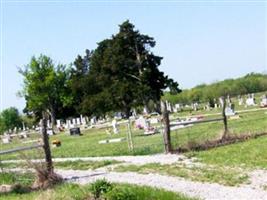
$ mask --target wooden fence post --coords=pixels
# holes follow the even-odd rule
[[[164,126],[163,137],[164,141],[165,153],[170,153],[172,152],[171,139],[170,132],[170,128],[169,113],[167,109],[166,102],[162,101],[162,108],[163,122]]]
[[[224,133],[222,138],[225,139],[227,135],[228,131],[227,117],[225,111],[226,105],[226,101],[225,96],[221,97],[223,98],[223,105],[222,112],[224,127]]]
[[[43,114],[43,119],[41,121],[41,126],[43,141],[43,145],[45,156],[45,158],[47,169],[48,172],[51,173],[53,172],[53,166],[51,152],[49,142],[49,138],[47,132],[47,123],[46,116],[47,115]]]
[[[128,146],[131,151],[135,150],[134,149],[134,147],[132,137],[131,124],[130,125],[131,122],[129,118],[127,125],[128,133]]]

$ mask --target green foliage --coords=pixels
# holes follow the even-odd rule
[[[214,98],[217,98],[226,95],[234,96],[260,92],[267,91],[267,74],[251,73],[243,77],[235,79],[226,79],[226,80],[214,83],[208,85],[204,84],[199,85],[191,89],[185,90],[181,93],[176,95],[171,95],[167,92],[165,93],[163,98],[173,103],[181,103],[186,104],[196,102],[212,102]]]
[[[90,190],[94,196],[95,199],[97,199],[102,195],[110,191],[111,189],[112,191],[112,187],[113,187],[111,183],[110,183],[104,179],[99,179],[101,180],[98,180],[92,184],[91,183]]]
[[[15,173],[1,172],[0,175],[0,184],[20,184],[25,186],[29,186],[33,183],[34,179],[34,175],[30,173]]]
[[[11,107],[4,110],[0,113],[0,134],[11,129],[12,131],[16,126],[17,128],[22,127],[22,120],[17,109],[13,107]]]
[[[29,64],[19,71],[22,75],[24,79],[24,83],[23,90],[20,94],[25,97],[26,103],[26,107],[25,111],[29,113],[32,112],[37,116],[41,117],[41,113],[44,111],[48,111],[50,114],[54,124],[56,114],[64,112],[65,107],[71,104],[72,98],[70,95],[70,90],[68,86],[69,75],[70,71],[66,66],[58,64],[56,67],[54,63],[51,58],[44,55],[41,55],[37,58],[33,56]]]
[[[74,68],[72,72],[71,86],[80,111],[88,115],[102,115],[112,111],[123,111],[128,117],[131,108],[147,104],[151,99],[155,103],[159,102],[164,90],[168,87],[172,93],[176,93],[180,91],[178,88],[178,83],[175,82],[158,69],[161,62],[162,58],[153,54],[151,50],[155,45],[155,40],[151,37],[139,33],[129,21],[126,21],[120,25],[119,33],[115,34],[110,39],[106,39],[98,43],[98,47],[93,51],[86,51],[85,57],[78,56],[74,63]]]
[[[105,197],[109,200],[137,200],[138,198],[138,194],[133,190],[132,189],[132,188],[125,186],[118,186],[106,193]]]
[[[37,124],[37,121],[34,115],[22,115],[21,118],[26,127],[29,127],[30,128]]]
[[[2,194],[1,195],[0,199],[11,200],[18,200],[16,199],[25,200],[48,199],[52,200],[65,199],[74,199],[78,200],[85,199],[93,199],[92,195],[89,191],[90,185],[81,185],[70,183],[64,183],[55,186],[46,190],[40,190],[32,191],[27,193],[21,194],[14,193]],[[127,184],[112,184],[113,188],[120,188],[115,190],[119,192],[123,188],[128,188],[122,190],[128,191],[132,194],[135,194],[136,198],[134,199],[143,200],[193,200],[193,198],[186,197],[185,195],[179,194],[176,193],[144,186],[140,186]],[[15,174],[20,178],[24,175],[22,174]],[[9,182],[2,181],[3,184],[8,184]],[[104,195],[100,197],[104,198]],[[0,176],[1,178],[1,173]]]

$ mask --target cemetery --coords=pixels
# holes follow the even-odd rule
[[[60,147],[52,150],[55,157],[94,156],[124,155],[139,154],[144,154],[159,153],[164,151],[162,140],[162,129],[163,125],[161,120],[158,116],[149,118],[143,117],[141,114],[136,120],[132,119],[129,123],[128,120],[114,120],[104,123],[95,121],[92,125],[90,122],[85,124],[81,123],[77,123],[74,119],[72,124],[68,119],[65,125],[62,121],[62,126],[65,127],[63,131],[59,129],[54,134],[50,134],[50,141],[59,140],[61,143]],[[186,146],[188,141],[193,139],[200,142],[204,139],[209,140],[213,138],[223,129],[223,123],[219,121],[215,121],[208,124],[194,124],[195,122],[209,120],[215,120],[221,116],[219,107],[216,114],[213,110],[207,111],[197,111],[190,116],[186,117],[180,116],[175,113],[170,113],[170,126],[172,137],[172,141],[177,148]],[[225,112],[228,119],[228,125],[231,133],[236,134],[247,133],[256,134],[266,130],[265,108],[261,108],[258,106],[256,111],[248,110],[247,111],[245,105],[244,108],[234,112],[230,107],[226,107]],[[1,136],[2,150],[9,149],[19,144],[28,145],[39,143],[40,133],[33,130],[29,130],[14,134],[10,134]],[[129,142],[133,142],[136,150],[132,152],[127,147]],[[6,155],[9,159],[17,157],[15,155]],[[231,120],[233,116],[237,116],[238,114],[239,118],[235,120]],[[78,142],[80,149],[74,149]],[[99,144],[107,144],[110,146],[99,146]],[[203,133],[199,134],[200,126]],[[132,138],[132,141],[129,141],[129,134]],[[201,116],[198,112],[202,112]],[[22,137],[20,135],[28,135]],[[87,144],[89,146],[82,146]],[[70,124],[67,129],[68,123]]]
[[[237,40],[233,37],[233,41],[221,41],[229,45],[225,49],[215,32],[220,24],[232,24],[232,16],[235,12],[229,14],[229,21],[222,23],[225,17],[213,16],[217,21],[208,24],[209,28],[202,20],[197,23],[198,33],[191,25],[197,16],[193,15],[193,20],[188,27],[170,20],[158,20],[159,12],[150,19],[141,17],[134,20],[139,24],[141,19],[141,33],[129,19],[116,26],[116,32],[108,26],[118,22],[120,14],[133,14],[120,8],[113,19],[109,16],[104,23],[100,20],[120,3],[110,9],[104,1],[89,17],[86,2],[76,2],[82,5],[78,13],[73,9],[65,10],[68,15],[58,12],[65,17],[72,17],[62,23],[57,21],[61,16],[53,17],[62,7],[57,5],[55,13],[45,10],[47,21],[39,19],[39,7],[47,7],[46,3],[62,4],[63,2],[36,2],[34,19],[25,27],[30,27],[26,34],[16,35],[25,37],[32,32],[37,36],[29,39],[29,44],[24,43],[16,38],[12,38],[12,45],[23,43],[27,50],[20,47],[6,49],[14,49],[14,55],[4,57],[11,62],[18,62],[17,75],[22,79],[16,95],[24,105],[13,106],[14,99],[9,97],[10,101],[3,106],[1,95],[0,124],[0,200],[55,200],[59,199],[76,200],[194,200],[198,199],[217,200],[262,200],[267,198],[267,73],[261,69],[247,69],[247,63],[261,66],[260,61],[252,59],[260,57],[258,52],[244,52],[231,46],[236,44]],[[38,44],[46,54],[35,55],[40,49],[31,48],[30,42]],[[177,27],[181,27],[181,32],[169,31],[166,38],[161,31]],[[254,44],[255,40],[247,40],[247,32],[242,29],[244,36],[237,38],[249,47],[249,43],[244,43],[242,38]],[[242,69],[236,70],[230,68],[242,59]],[[211,10],[216,6],[216,2],[205,2]],[[68,26],[68,31],[57,34],[64,26]],[[153,29],[154,24],[161,25],[164,21],[164,26]],[[157,30],[153,37],[149,35],[151,30]],[[236,28],[242,25],[233,19]],[[161,49],[165,39],[166,52]],[[182,38],[178,43],[175,39],[176,35]],[[185,48],[178,51],[175,44]],[[54,31],[53,38],[45,38]],[[234,48],[235,62],[231,62]],[[46,55],[52,55],[62,60],[57,60]],[[119,2],[129,5],[137,2]],[[4,81],[14,79],[7,76]],[[171,71],[167,71],[168,65],[172,67]],[[176,6],[166,6],[171,10]],[[190,32],[182,32],[185,27]],[[211,32],[216,40],[212,41]],[[148,6],[148,10],[157,8]],[[26,56],[23,51],[32,54]],[[20,60],[19,56],[29,60]],[[174,62],[170,63],[172,54]],[[1,12],[4,3],[1,1]],[[9,5],[20,3],[15,1]],[[222,36],[227,35],[222,30]],[[59,23],[50,27],[54,22]],[[143,30],[149,34],[142,34]],[[11,94],[0,91],[6,95]]]
[[[158,116],[153,118],[138,117],[130,123],[126,120],[112,120],[104,122],[93,121],[95,126],[90,125],[91,120],[89,120],[85,127],[83,123],[78,124],[74,121],[70,124],[69,128],[65,127],[63,131],[59,129],[49,136],[50,137],[52,154],[56,158],[82,157],[101,156],[136,155],[162,153],[164,150],[161,118],[157,122]],[[216,121],[208,123],[198,124],[178,125],[184,123],[196,123],[200,121],[217,119],[222,114],[217,114],[212,111],[203,110],[201,116],[197,110],[196,113],[191,113],[191,117],[185,118],[181,116],[177,119],[177,113],[170,113],[170,122],[172,146],[177,148],[186,146],[192,141],[201,143],[208,139],[216,138],[223,128],[222,121]],[[227,106],[225,110],[228,120],[228,126],[232,134],[241,134],[248,130],[250,134],[257,134],[267,130],[266,117],[266,109],[258,106],[256,112],[245,107],[240,110],[235,110],[235,115],[239,114],[240,118],[235,120],[230,120],[231,115],[227,115],[227,111],[231,108]],[[242,144],[238,143],[230,147],[225,146],[218,149],[218,151],[202,151],[193,153],[194,158],[201,159],[201,162],[214,165],[239,166],[243,161],[243,157],[238,155],[239,160],[234,159],[235,149]],[[192,176],[189,168],[178,166],[175,167],[177,171],[168,175],[180,177],[179,173],[187,173],[188,180],[203,181],[219,183],[223,185],[237,185],[245,182],[248,178],[239,179],[238,176],[246,176],[243,171],[229,171],[224,174],[218,169],[213,169],[214,177],[221,173],[223,177],[219,179],[208,178],[205,171],[201,168],[198,169],[201,176]],[[1,151],[22,146],[31,146],[39,143],[40,133],[33,130],[27,130],[28,137],[18,137],[22,133],[15,134],[11,134],[12,140],[8,143],[2,144]],[[266,167],[264,153],[264,149],[261,150],[262,154],[259,154],[263,157],[252,164],[249,152],[258,145],[252,143],[265,141],[265,138],[258,138],[247,142],[248,144],[244,154],[242,154],[246,159],[246,166],[251,166]],[[145,173],[145,169],[157,173],[161,173],[165,174],[159,166],[155,165],[145,165],[140,169],[133,166],[123,166],[113,169],[119,172],[131,172]],[[56,162],[55,165],[58,169],[69,165],[73,170],[77,164],[77,169],[86,169],[82,165],[89,167],[91,165],[86,161],[79,160],[76,165],[70,165],[70,161],[61,164]],[[17,159],[21,153],[16,153],[1,155],[1,160]],[[146,128],[147,124],[156,128],[159,131],[147,137]],[[80,133],[75,138],[70,133],[71,127],[80,128],[82,135]],[[36,156],[36,149],[24,151],[33,159],[39,159],[40,157]],[[129,125],[131,123],[132,147],[129,147]],[[225,156],[230,156],[228,151],[232,151],[233,156],[229,157],[225,160]],[[231,179],[223,179],[231,174]],[[61,119],[63,127],[67,126]],[[166,164],[166,168],[172,167]],[[188,155],[193,156],[189,151]],[[155,120],[155,124],[150,122]],[[171,129],[178,126],[179,128]],[[228,147],[227,151],[223,150]],[[185,172],[180,170],[188,170]]]

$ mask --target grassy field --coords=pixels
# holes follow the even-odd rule
[[[143,130],[133,129],[133,137],[134,151],[129,151],[126,139],[126,125],[120,125],[120,134],[109,136],[104,129],[91,129],[84,131],[82,136],[71,136],[67,134],[61,133],[50,137],[50,142],[54,139],[59,139],[63,145],[58,148],[52,148],[53,157],[75,157],[98,156],[132,155],[139,155],[159,153],[163,152],[164,149],[163,144],[163,138],[161,133],[149,136],[143,135]],[[211,122],[213,123],[200,124],[185,128],[176,130],[171,132],[172,138],[171,136],[173,148],[185,146],[189,143],[201,143],[207,140],[211,140],[220,137],[223,130],[223,126],[222,122]],[[263,109],[259,111],[240,113],[240,119],[230,120],[228,121],[231,134],[253,134],[265,132],[267,131],[267,117],[266,110]],[[1,144],[1,150],[13,148],[19,146],[25,146],[31,144],[23,144],[18,140],[8,144]],[[121,142],[115,143],[99,144],[99,140],[104,140],[112,138],[121,138],[119,137],[125,138],[125,140]],[[26,151],[29,158],[42,158],[41,150]],[[1,157],[0,159],[17,159],[22,157],[18,154],[9,154]],[[36,134],[33,138],[29,138],[28,141],[40,136]]]
[[[5,194],[0,194],[0,199],[3,200],[67,200],[83,200],[85,199],[90,200],[94,199],[92,194],[91,185],[86,185],[82,186],[75,184],[67,183],[63,183],[65,184],[58,185],[50,189],[30,192],[22,191],[15,191],[11,193]],[[112,184],[112,189],[106,195],[104,194],[106,200],[120,199],[143,200],[153,199],[154,200],[188,200],[193,199],[180,194],[178,194],[159,189],[149,188],[151,187],[140,186],[125,184]],[[18,183],[24,186],[28,186],[32,183],[33,177],[31,174],[19,174],[1,173],[0,176],[1,184],[7,184]]]
[[[245,142],[234,144],[229,145],[208,150],[209,151],[191,152],[186,155],[191,156],[197,157],[200,161],[205,163],[223,166],[227,166],[247,168],[256,168],[267,169],[267,137],[261,137],[249,140]]]
[[[212,114],[221,113],[221,108],[216,108],[208,110],[205,110],[201,109],[197,111],[192,111],[191,108],[188,108],[181,112],[176,113],[175,116],[179,117],[191,115],[195,115]],[[267,91],[259,93],[257,93],[255,94],[256,104],[258,104],[254,106],[250,106],[246,107],[245,104],[245,99],[243,95],[243,101],[244,99],[243,105],[239,105],[238,103],[238,99],[237,97],[231,98],[233,104],[234,102],[235,106],[235,110],[251,110],[259,107],[260,103],[260,97],[267,93]],[[202,104],[204,103],[198,105],[202,108],[207,104]]]

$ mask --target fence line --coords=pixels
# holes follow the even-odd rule
[[[183,122],[179,122],[175,124],[172,125],[187,125],[192,124],[205,123],[209,122],[220,121],[224,120],[224,118],[217,118],[213,119],[203,120],[195,121],[191,121]]]
[[[20,147],[16,148],[3,151],[0,151],[0,155],[8,154],[20,151],[29,150],[42,147],[44,146],[41,144],[37,144],[35,145],[24,147]]]

